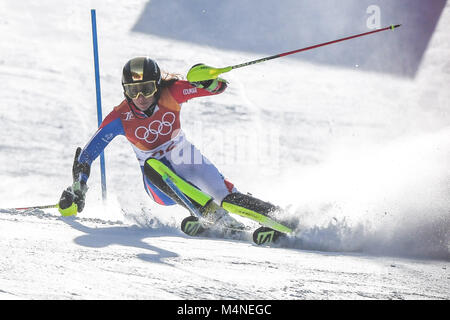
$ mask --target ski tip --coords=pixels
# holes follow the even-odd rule
[[[391,25],[391,30],[395,30],[393,29],[400,27],[401,25],[402,24],[399,24],[395,25]]]
[[[254,231],[253,234],[252,239],[253,237],[253,242],[258,245],[268,245],[276,243],[279,238],[285,234],[281,232],[275,230],[268,227],[262,226]]]

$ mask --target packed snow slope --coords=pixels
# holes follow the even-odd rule
[[[64,188],[71,184],[71,168],[76,147],[85,145],[97,128],[90,9],[97,9],[103,116],[122,101],[121,72],[124,63],[133,56],[150,55],[164,70],[184,74],[197,62],[220,67],[264,57],[270,47],[240,50],[231,43],[237,33],[243,39],[253,37],[238,27],[220,35],[223,46],[215,46],[162,36],[147,29],[142,18],[149,6],[149,1],[67,1],[45,0],[37,2],[1,0],[0,5],[0,79],[1,85],[0,198],[0,297],[16,299],[313,299],[449,299],[450,221],[450,49],[450,5],[446,3],[414,76],[375,72],[350,59],[342,64],[315,64],[313,59],[284,58],[236,70],[223,75],[230,83],[228,90],[219,96],[196,99],[183,105],[182,124],[189,139],[242,191],[284,207],[283,217],[297,223],[296,235],[273,248],[261,248],[244,241],[186,237],[178,228],[187,212],[177,207],[161,207],[151,201],[144,191],[139,167],[131,147],[123,137],[116,138],[105,151],[107,175],[108,202],[102,203],[98,160],[92,167],[85,210],[75,218],[61,218],[55,209],[20,212],[8,208],[55,204]],[[179,1],[173,1],[172,16],[159,20],[168,25],[184,13]],[[314,44],[313,24],[307,43],[290,43],[272,54]],[[206,23],[215,23],[200,1],[192,5]],[[355,33],[367,31],[365,10],[360,22],[348,21]],[[376,36],[402,42],[401,29]],[[297,30],[271,29],[267,37]],[[283,6],[294,11],[296,1],[284,1]],[[197,32],[208,38],[208,25]],[[325,29],[327,21],[317,21]],[[351,45],[358,51],[357,39]],[[350,45],[345,41],[335,47]]]

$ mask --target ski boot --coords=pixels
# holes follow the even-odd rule
[[[211,222],[216,226],[230,229],[234,229],[241,230],[245,229],[245,225],[234,218],[224,209],[216,204],[214,201],[210,201],[201,211],[201,212],[205,219]]]
[[[201,234],[205,232],[205,230],[216,227],[220,229],[227,229],[231,231],[236,231],[245,230],[245,225],[237,220],[230,216],[226,210],[220,207],[214,202],[210,201],[205,207],[201,208],[200,212],[204,218],[205,221],[200,221],[197,217],[193,216],[189,216],[184,219],[181,224],[181,230],[185,233],[191,236],[196,236]]]

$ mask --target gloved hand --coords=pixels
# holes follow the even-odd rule
[[[88,189],[86,183],[82,182],[74,182],[73,186],[69,186],[66,190],[64,190],[59,201],[58,209],[62,216],[70,216],[75,215],[83,210],[85,205],[85,196]]]
[[[73,184],[63,191],[58,205],[58,209],[62,216],[68,216],[75,215],[80,212],[84,209],[85,201],[85,196],[87,192],[88,188],[85,182],[79,180],[80,174],[86,174],[88,177],[90,172],[90,167],[86,164],[80,164],[78,158],[82,150],[80,147],[78,147],[75,154],[74,162],[72,170],[73,176]]]
[[[202,81],[194,81],[190,82],[192,85],[198,88],[201,88],[213,93],[219,93],[223,91],[224,91],[227,86],[228,82],[224,79],[220,78],[216,76],[214,79],[210,79]],[[192,71],[193,70],[203,67],[208,67],[201,63],[193,66],[191,68],[188,73]]]

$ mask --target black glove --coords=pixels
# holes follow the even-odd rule
[[[78,147],[75,154],[74,161],[72,169],[73,178],[73,182],[79,181],[80,175],[81,174],[85,174],[88,178],[90,174],[90,167],[91,166],[86,163],[80,163],[78,160],[80,153],[81,155],[82,148]]]
[[[79,181],[79,177],[82,173],[89,176],[90,170],[90,166],[87,164],[83,164],[79,163],[78,158],[82,150],[79,146],[76,151],[75,156],[74,162],[72,170],[73,176],[73,184],[63,191],[59,203],[59,211],[63,216],[67,216],[76,215],[77,212],[81,212],[84,208],[85,204],[85,196],[88,189],[87,184],[83,181]]]

